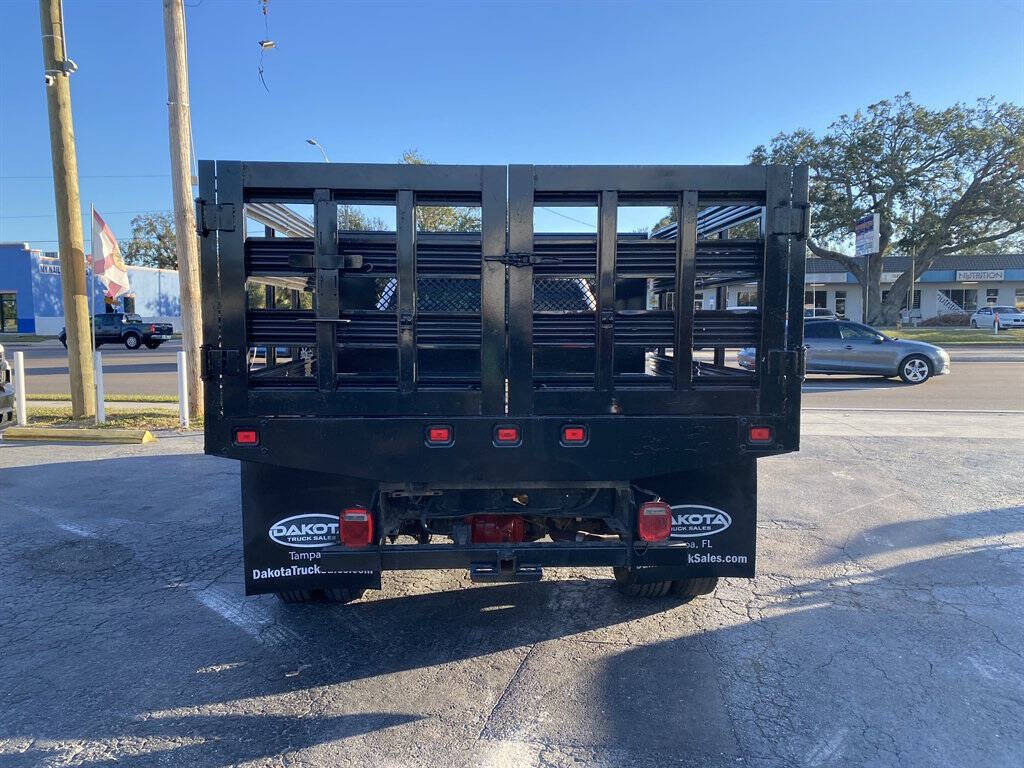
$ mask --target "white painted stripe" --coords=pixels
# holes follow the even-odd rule
[[[57,525],[61,529],[79,536],[87,538],[94,538],[98,535],[94,530],[85,526],[70,523],[58,522]]]
[[[302,636],[289,628],[279,625],[275,616],[263,603],[254,598],[246,598],[241,593],[237,594],[218,587],[201,587],[197,585],[187,585],[190,591],[205,606],[263,643],[274,645],[282,645],[300,641]]]
[[[819,407],[805,406],[800,410],[807,411],[846,412],[899,412],[922,413],[970,413],[993,414],[1024,414],[1024,410],[1013,410],[999,409],[995,410],[959,409],[924,409],[902,408],[880,408],[858,407]]]

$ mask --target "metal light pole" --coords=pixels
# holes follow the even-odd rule
[[[306,141],[309,144],[318,148],[322,155],[325,163],[330,161],[327,154],[322,145],[314,138],[307,138]]]

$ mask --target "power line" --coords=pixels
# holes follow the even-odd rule
[[[577,219],[550,208],[542,206],[537,207],[561,217],[592,228],[597,229],[595,224]]]
[[[112,211],[105,211],[102,215],[142,214],[145,213],[170,213],[171,209],[153,209],[149,210]],[[56,213],[51,214],[14,215],[0,216],[0,219],[19,219],[42,218],[56,218]]]
[[[119,174],[117,175],[80,175],[79,178],[110,179],[139,178],[168,178],[170,174]],[[52,175],[22,176],[14,176],[7,175],[0,176],[0,180],[52,180]]]

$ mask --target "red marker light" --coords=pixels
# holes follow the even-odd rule
[[[586,442],[586,431],[584,427],[580,426],[565,426],[562,431],[562,442],[566,444],[576,444]]]
[[[373,527],[372,515],[367,510],[359,508],[345,509],[339,516],[339,538],[342,545],[353,548],[360,548],[370,545],[372,541]]]
[[[431,427],[428,431],[428,440],[433,443],[446,443],[451,441],[451,431],[449,427]]]
[[[495,442],[502,445],[514,445],[520,443],[520,433],[518,427],[512,426],[504,426],[496,428],[495,433]]]
[[[660,501],[642,503],[638,511],[638,535],[642,540],[650,542],[662,541],[668,538],[671,532],[671,508],[667,503]]]
[[[759,427],[751,427],[749,431],[749,440],[753,443],[767,443],[772,441],[772,431],[771,427],[761,426]]]
[[[256,445],[259,441],[259,436],[257,430],[243,429],[236,429],[234,433],[234,442],[239,445]]]

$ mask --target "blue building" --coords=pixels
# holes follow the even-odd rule
[[[42,335],[56,335],[64,325],[60,264],[56,253],[46,253],[29,247],[28,243],[0,243],[0,332],[34,333]],[[178,271],[132,266],[127,266],[131,292],[115,301],[114,310],[138,313],[147,322],[169,322],[177,333],[181,331]],[[104,285],[96,280],[92,298],[95,313],[104,312]],[[87,270],[86,277],[89,287],[93,284],[91,273]]]

